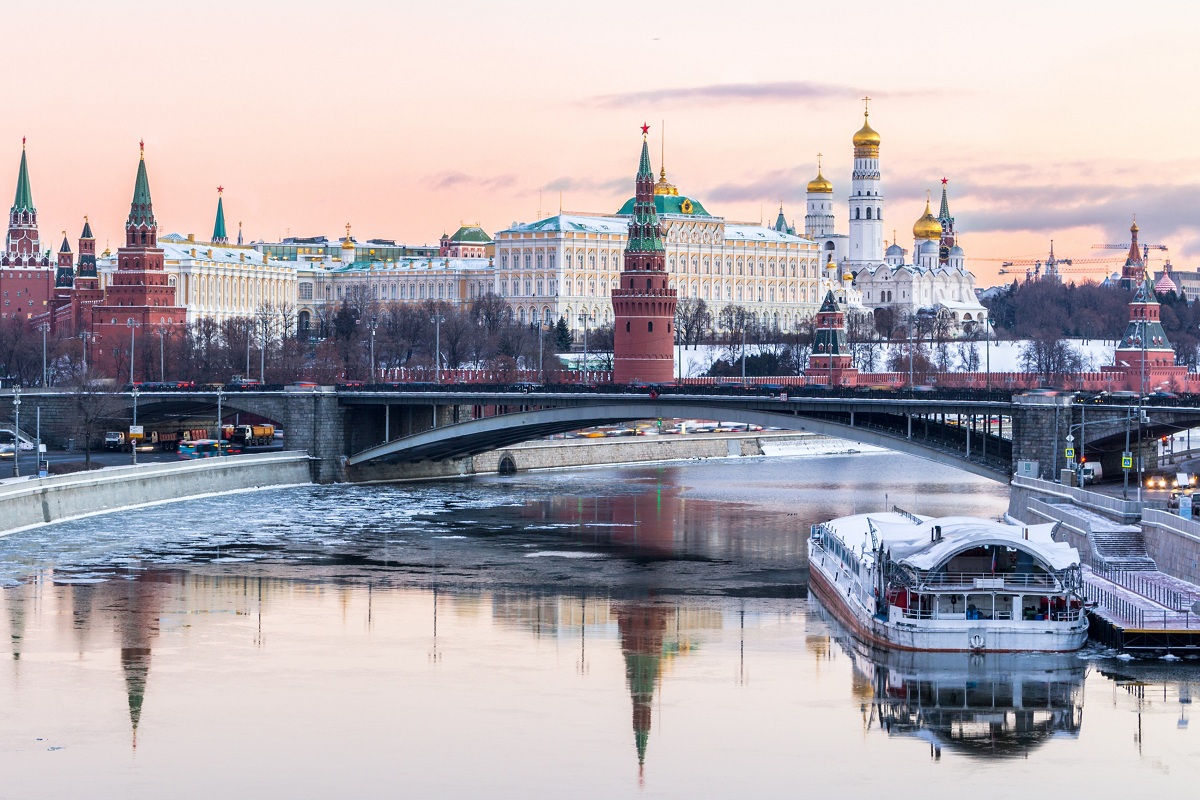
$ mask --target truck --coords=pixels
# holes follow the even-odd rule
[[[104,446],[105,450],[123,450],[126,444],[126,434],[121,431],[109,431],[105,433]]]
[[[155,432],[155,442],[160,450],[170,452],[178,451],[179,447],[182,443],[207,439],[209,435],[208,429],[194,429],[190,430],[171,430]]]
[[[231,443],[245,447],[268,446],[274,443],[275,427],[269,425],[243,425],[223,426],[221,438]]]

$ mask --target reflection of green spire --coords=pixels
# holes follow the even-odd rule
[[[639,766],[643,765],[651,727],[653,697],[661,666],[661,658],[658,654],[652,655],[626,652],[625,656],[627,679],[633,706],[632,719]]]
[[[213,234],[211,241],[217,244],[226,244],[228,241],[225,218],[223,207],[223,200],[219,189],[218,203]]]
[[[28,174],[26,153],[23,144],[18,179],[12,212],[32,212],[36,210],[33,203],[30,182]]]
[[[133,739],[133,746],[136,750],[137,733],[147,682],[151,650],[147,647],[133,647],[121,649],[121,660],[127,691],[127,696]]]

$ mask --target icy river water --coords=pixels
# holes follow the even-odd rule
[[[918,513],[994,516],[1007,507],[1006,487],[928,462],[881,453],[647,465],[392,486],[295,488],[233,495],[109,514],[0,538],[0,798],[669,797],[991,798],[1189,796],[1200,786],[1200,738],[1190,698],[1200,695],[1200,662],[1126,661],[1095,648],[1062,657],[883,657],[862,651],[807,593],[804,541],[811,522],[894,504]]]

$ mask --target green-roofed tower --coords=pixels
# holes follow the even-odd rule
[[[42,254],[38,230],[37,211],[33,201],[24,138],[23,141],[15,197],[11,210],[5,253],[0,261],[5,266],[49,266],[49,260]]]
[[[126,223],[127,237],[127,246],[156,246],[156,235],[157,227],[153,212],[152,201],[144,155],[144,141],[140,145],[141,150],[130,212]]]
[[[653,383],[667,383],[674,381],[673,325],[677,301],[675,289],[669,287],[663,240],[655,202],[654,185],[647,140],[648,125],[642,125],[643,141],[635,184],[635,193],[619,285],[612,290],[614,317],[614,383],[625,384],[638,380]]]
[[[218,186],[218,203],[217,207],[213,233],[211,242],[215,244],[228,244],[228,240],[223,205],[223,186]]]

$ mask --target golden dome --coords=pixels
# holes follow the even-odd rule
[[[833,193],[833,188],[832,183],[824,177],[819,167],[818,176],[807,184],[807,192],[812,193]]]
[[[864,111],[864,123],[862,128],[853,136],[853,145],[856,147],[878,147],[881,141],[880,136],[869,124],[869,114]]]
[[[916,222],[913,227],[913,235],[916,240],[939,240],[943,232],[940,222],[932,215],[929,198],[927,200],[926,208],[924,213]]]
[[[667,181],[665,174],[665,167],[660,169],[660,177],[653,187],[653,194],[657,195],[676,196],[679,194],[676,186]]]
[[[1132,234],[1135,234],[1139,232],[1139,228],[1135,221],[1131,226],[1130,230]]]

